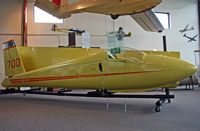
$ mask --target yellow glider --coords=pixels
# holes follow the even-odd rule
[[[74,14],[84,12],[96,13],[110,15],[114,16],[129,15],[136,13],[145,11],[150,9],[154,7],[159,4],[162,0],[73,0],[36,0],[35,5],[42,9],[59,18],[66,18],[71,16],[71,14]]]
[[[4,44],[4,59],[6,74],[7,78],[3,81],[2,85],[7,88],[12,87],[37,87],[66,88],[75,89],[73,88],[82,89],[94,89],[125,92],[133,92],[146,91],[163,87],[172,87],[176,85],[178,81],[191,75],[197,71],[197,67],[185,61],[179,59],[179,52],[164,52],[142,51],[133,50],[129,49],[125,50],[123,54],[118,54],[114,56],[108,53],[103,49],[68,48],[48,47],[16,47],[14,41],[10,41],[5,43]]]

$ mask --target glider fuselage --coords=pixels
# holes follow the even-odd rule
[[[14,70],[6,60],[5,64],[7,72],[7,76],[12,76],[4,80],[2,85],[5,87],[43,87],[62,88],[66,88],[91,89],[116,90],[131,90],[135,92],[141,91],[145,91],[155,89],[167,85],[175,84],[176,82],[189,76],[196,72],[196,67],[189,63],[179,59],[179,53],[175,52],[158,52],[148,51],[126,50],[121,54],[119,54],[114,57],[109,55],[106,50],[102,49],[94,49],[72,48],[43,47],[14,47],[4,51],[4,54],[12,54],[16,49],[19,54],[20,64],[18,68],[16,65]],[[12,72],[23,65],[24,69],[24,72],[12,74]],[[12,71],[8,73],[8,70],[12,70]]]

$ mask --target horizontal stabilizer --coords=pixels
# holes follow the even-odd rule
[[[165,29],[164,28],[159,20],[155,14],[153,10],[150,10],[143,12],[131,15],[131,16],[144,30],[152,32],[161,32]]]

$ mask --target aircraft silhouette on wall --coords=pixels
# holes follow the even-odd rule
[[[190,37],[185,34],[182,36],[185,37],[189,39],[188,42],[198,41],[195,39],[198,35],[193,36],[195,37]]]
[[[188,24],[184,29],[179,31],[181,34],[188,31],[194,30],[194,27],[192,25],[191,28],[187,28],[190,26]]]

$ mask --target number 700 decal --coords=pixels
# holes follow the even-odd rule
[[[11,68],[15,68],[20,67],[20,59],[18,58],[10,60],[8,60],[9,68],[10,69]]]

